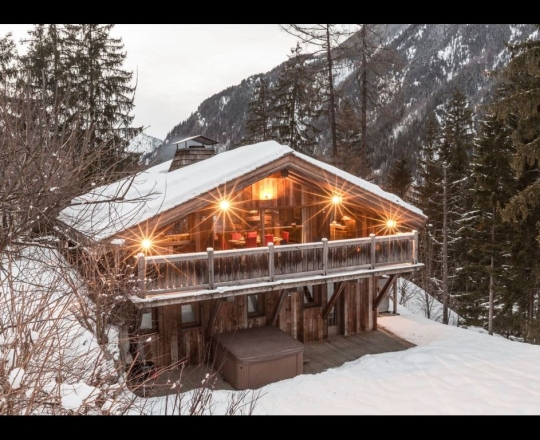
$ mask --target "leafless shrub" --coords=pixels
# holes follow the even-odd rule
[[[130,389],[123,349],[129,342],[125,333],[118,330],[130,326],[135,313],[129,299],[133,287],[128,255],[121,255],[108,244],[104,244],[59,221],[58,212],[74,203],[84,203],[88,209],[99,204],[121,203],[132,180],[128,178],[115,193],[99,193],[102,185],[123,176],[116,164],[102,160],[110,151],[110,145],[90,144],[81,111],[65,114],[62,98],[42,99],[33,91],[10,83],[0,85],[0,234],[0,415],[45,414],[151,414],[158,410],[156,399],[140,397]],[[177,384],[176,395],[168,396],[166,414],[212,414],[213,377],[209,376],[199,389],[189,394],[181,392],[181,384]],[[247,395],[235,394],[225,414],[252,410],[256,398],[244,404]],[[74,200],[92,188],[96,199],[86,201]],[[130,170],[134,179],[137,170]],[[86,214],[82,208],[77,214]]]

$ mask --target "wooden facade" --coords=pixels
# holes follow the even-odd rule
[[[137,256],[137,286],[131,299],[139,311],[139,323],[132,337],[138,341],[132,354],[163,368],[182,364],[195,365],[212,362],[212,337],[218,334],[267,325],[275,326],[305,344],[326,339],[330,333],[349,335],[377,329],[377,303],[380,299],[379,278],[414,272],[424,266],[418,260],[418,229],[424,225],[425,217],[369,189],[369,185],[359,186],[341,174],[335,174],[295,155],[286,155],[208,191],[204,196],[191,199],[115,236],[125,239],[125,251]],[[258,245],[247,248],[249,232],[256,234]],[[145,239],[147,248],[140,247]],[[272,242],[265,242],[269,235]]]

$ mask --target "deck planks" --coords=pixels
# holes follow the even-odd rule
[[[317,374],[329,369],[341,366],[347,362],[354,361],[368,354],[376,354],[388,352],[402,351],[415,346],[415,345],[384,330],[379,329],[374,331],[369,331],[347,336],[335,334],[325,340],[306,343],[304,349],[304,357],[303,374]],[[175,393],[178,388],[173,388],[173,384],[179,381],[181,392],[186,392],[201,387],[205,376],[209,373],[211,386],[216,390],[234,390],[234,388],[219,375],[215,373],[215,369],[207,365],[202,365],[195,367],[187,367],[182,370],[172,370],[164,372],[156,379],[152,386],[148,386],[144,391],[145,397],[151,397]],[[138,390],[134,390],[137,394],[142,395],[142,387]]]

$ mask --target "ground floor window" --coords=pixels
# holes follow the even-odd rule
[[[200,325],[200,307],[199,303],[192,303],[190,304],[183,304],[181,307],[181,317],[182,327],[190,327]]]
[[[304,286],[302,290],[303,294],[303,299],[304,307],[313,307],[321,305],[321,295],[320,286]]]
[[[264,305],[263,294],[256,294],[254,295],[247,295],[247,301],[248,317],[253,317],[257,316],[264,315]]]

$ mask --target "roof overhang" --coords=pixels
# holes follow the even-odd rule
[[[183,143],[187,143],[189,141],[197,142],[203,145],[204,146],[208,145],[212,146],[218,144],[219,144],[219,142],[215,140],[202,135],[199,135],[195,136],[189,137],[172,143],[172,145],[177,145],[177,146]]]

